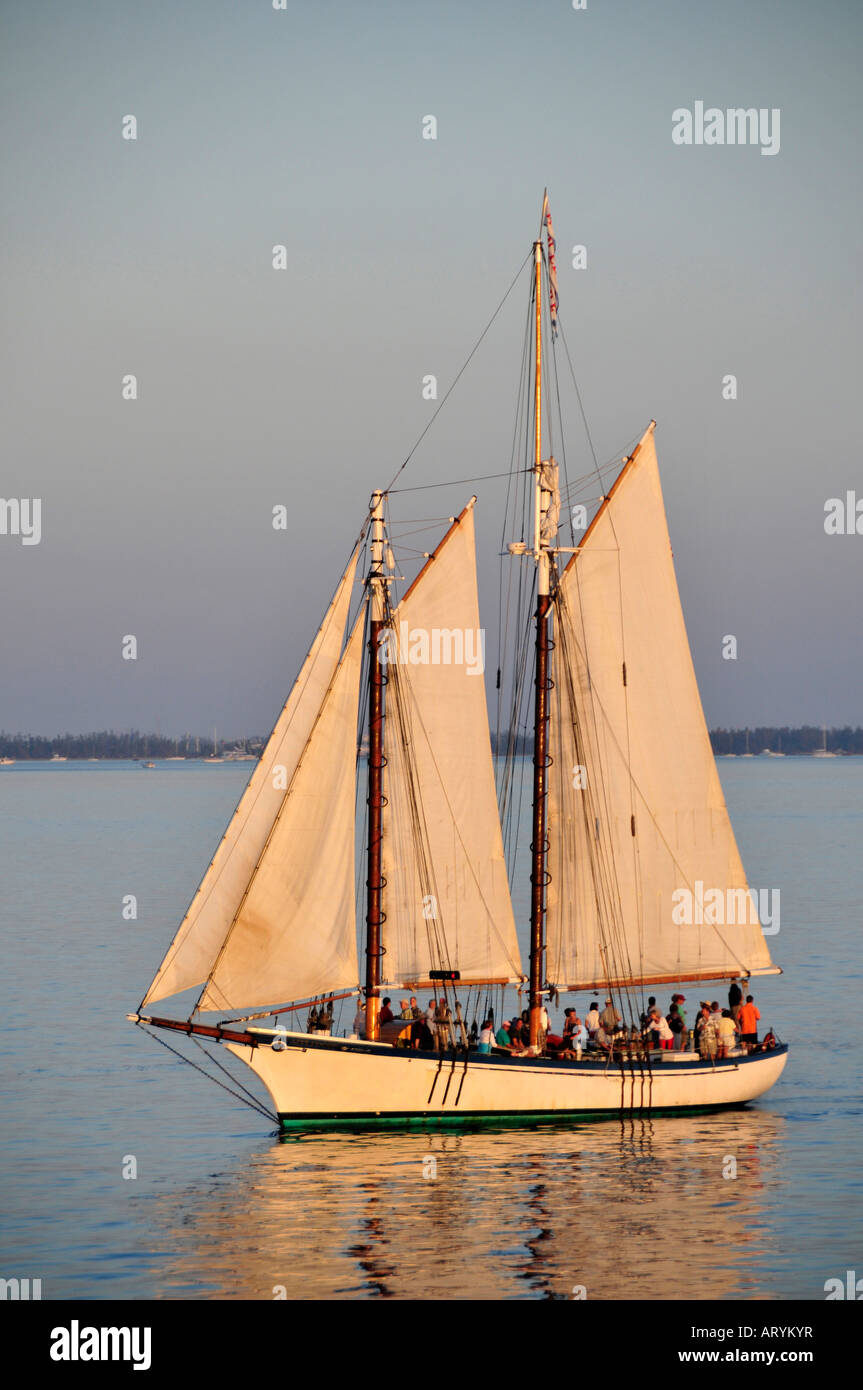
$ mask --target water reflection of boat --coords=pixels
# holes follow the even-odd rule
[[[780,1181],[784,1120],[771,1112],[730,1111],[711,1117],[686,1116],[508,1132],[310,1136],[274,1143],[227,1172],[203,1199],[198,1190],[157,1200],[154,1224],[166,1297],[204,1285],[210,1297],[235,1299],[396,1297],[406,1299],[534,1297],[571,1300],[582,1287],[590,1300],[652,1299],[744,1299],[772,1293],[776,1258],[769,1191]],[[689,1255],[698,1251],[710,1252],[695,1265]]]

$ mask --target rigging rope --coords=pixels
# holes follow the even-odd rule
[[[413,446],[396,472],[386,492],[391,490],[393,485],[407,465],[449,398],[496,319],[518,280],[525,266],[533,253],[532,248],[523,260],[504,295],[461,368]]]
[[[467,483],[512,476],[512,470],[507,471],[451,480],[423,485],[419,485],[387,489],[388,495],[393,495],[406,492],[461,485]]]
[[[208,1057],[219,1070],[231,1081],[238,1086],[249,1099],[250,1103],[256,1105],[264,1113],[268,1113],[254,1094],[237,1078],[227,1068],[213,1053],[208,1052],[200,1038],[194,1034],[188,1035],[203,1054]]]
[[[145,1033],[170,1051],[181,1061],[191,1066],[202,1074],[208,1080],[224,1089],[236,1099],[254,1109],[266,1118],[278,1124],[278,1116],[274,1115],[269,1111],[254,1097],[250,1100],[236,1092],[216,1077],[211,1076],[200,1066],[171,1045],[157,1034],[146,1027],[140,1021],[135,1025],[143,1028]],[[245,1089],[240,1082],[229,1073],[227,1073],[235,1083]],[[251,1095],[250,1091],[245,1094]],[[212,1055],[205,1053],[208,1057]]]

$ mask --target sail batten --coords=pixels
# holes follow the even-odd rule
[[[359,553],[358,546],[352,555],[294,685],[231,820],[183,920],[140,1006],[204,984],[217,958],[274,823],[339,661]]]
[[[773,969],[765,938],[750,905],[749,890],[725,804],[700,701],[678,593],[663,504],[651,424],[602,503],[580,547],[561,575],[555,601],[555,662],[551,725],[552,765],[549,800],[548,977],[573,989],[710,979]],[[689,910],[699,887],[715,894],[711,912]]]

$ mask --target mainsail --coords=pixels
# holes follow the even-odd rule
[[[459,516],[393,613],[388,650],[384,751],[386,756],[383,870],[386,881],[383,974],[387,980],[421,980],[436,968],[459,970],[462,980],[519,979],[522,973],[504,857],[494,782],[484,678],[484,636],[479,623],[472,502]]]
[[[563,988],[599,988],[602,984],[676,981],[769,971],[770,955],[748,893],[747,882],[724,801],[700,701],[676,582],[651,425],[622,471],[561,578],[555,601],[554,685],[551,691],[547,924],[547,978]]]
[[[202,985],[206,981],[225,940],[272,829],[320,711],[338,663],[346,625],[359,548],[349,562],[288,699],[278,719],[264,751],[189,908],[141,1005]],[[285,770],[274,777],[274,768]]]

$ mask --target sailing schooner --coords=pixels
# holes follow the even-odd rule
[[[485,696],[472,497],[398,601],[384,490],[374,492],[366,520],[296,682],[218,848],[133,1021],[218,1041],[251,1067],[270,1093],[282,1129],[417,1124],[509,1123],[739,1105],[769,1090],[784,1069],[788,1048],[706,1057],[615,1042],[606,1052],[563,1061],[545,1043],[545,1005],[564,991],[603,991],[635,1021],[647,986],[776,975],[756,913],[706,910],[691,924],[679,924],[674,895],[707,883],[722,901],[750,904],[749,890],[711,751],[684,625],[666,522],[651,420],[577,544],[561,545],[561,479],[543,410],[543,322],[557,334],[558,304],[553,235],[545,199],[541,234],[533,246],[530,447],[531,522],[526,536],[509,544],[505,563],[531,569],[530,615],[516,667],[528,670],[528,632],[533,630],[533,749],[529,968],[523,971],[511,893],[514,859],[502,828],[512,820],[512,754],[498,797]],[[468,1037],[463,999],[504,988],[528,990],[530,1046],[520,1054],[475,1049]],[[440,993],[453,1020],[436,1050],[401,1044],[408,1028],[380,1022],[382,992],[399,989]],[[364,1036],[342,1037],[277,1027],[277,1016],[352,994],[363,998]],[[365,979],[360,985],[355,851],[360,796],[365,799]],[[151,1004],[193,988],[199,993],[186,1019],[153,1015]],[[517,715],[530,699],[528,683],[516,676],[509,752],[516,748]],[[352,612],[358,573],[364,597]]]

